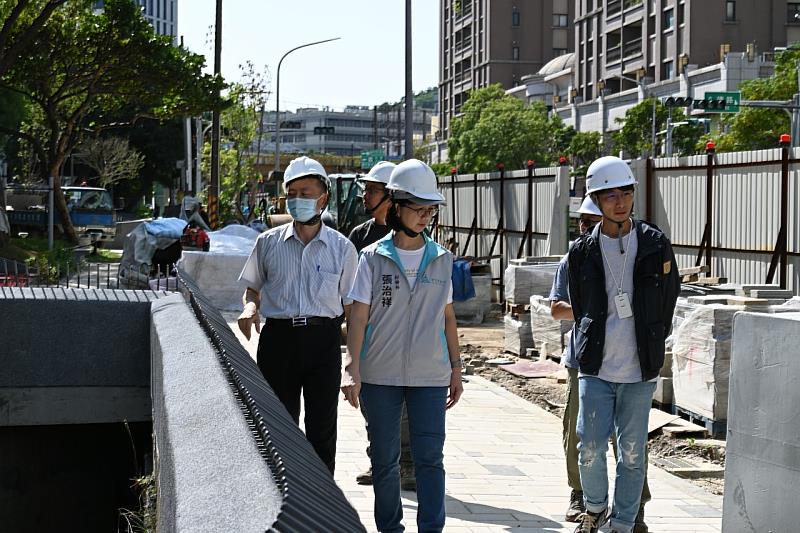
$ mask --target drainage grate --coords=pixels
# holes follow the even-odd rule
[[[366,531],[357,514],[320,460],[307,440],[264,379],[258,367],[236,337],[220,313],[201,292],[192,278],[182,270],[178,269],[179,284],[188,294],[190,303],[198,319],[217,351],[221,363],[227,374],[235,395],[239,401],[259,449],[270,469],[283,498],[281,510],[276,521],[268,530],[277,532],[300,531],[352,532]]]

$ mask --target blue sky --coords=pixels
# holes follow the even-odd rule
[[[327,106],[338,109],[348,105],[372,105],[398,100],[404,95],[404,0],[293,0],[277,2],[266,0],[223,0],[223,44],[222,71],[226,80],[237,81],[241,75],[238,65],[250,59],[260,71],[267,67],[271,81],[268,109],[274,109],[274,82],[278,60],[288,50],[304,43],[335,37],[341,40],[295,51],[284,60],[281,69],[281,110],[310,106]],[[413,89],[418,91],[438,84],[438,0],[412,0],[413,36]],[[213,65],[213,31],[215,0],[181,0],[179,4],[178,31],[189,50],[206,55],[209,71]]]

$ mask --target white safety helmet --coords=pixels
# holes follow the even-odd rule
[[[386,188],[390,191],[394,200],[409,200],[417,204],[428,205],[444,204],[445,200],[443,195],[439,192],[436,175],[428,165],[416,159],[409,159],[397,165],[392,172]]]
[[[598,216],[602,216],[602,212],[599,208],[594,202],[591,197],[587,195],[583,201],[578,211],[578,213]]]
[[[636,180],[628,164],[620,158],[613,156],[605,156],[596,160],[589,166],[586,176],[586,191],[587,195],[603,190],[618,188],[637,184]]]
[[[318,177],[323,183],[327,192],[330,188],[329,180],[326,172],[323,166],[317,161],[306,156],[302,156],[292,160],[289,164],[284,173],[283,180],[284,189],[293,181],[300,178],[312,176]]]
[[[359,181],[364,182],[371,182],[380,183],[386,185],[388,184],[392,172],[397,165],[388,161],[380,161],[373,166],[368,173],[368,174],[360,178]]]

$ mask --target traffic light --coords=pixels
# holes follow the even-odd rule
[[[726,99],[720,99],[707,98],[701,99],[694,99],[690,97],[668,97],[664,99],[663,104],[666,107],[683,107],[709,111],[723,111],[726,107]]]
[[[334,127],[324,126],[316,126],[318,127],[314,127],[313,131],[315,135],[333,134],[335,133],[335,129]]]

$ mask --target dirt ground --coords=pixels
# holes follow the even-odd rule
[[[500,385],[515,394],[558,416],[563,418],[565,400],[566,384],[552,378],[528,379],[517,377],[495,366],[486,365],[487,360],[503,356],[512,359],[518,359],[512,354],[504,353],[504,331],[500,311],[496,310],[488,316],[485,322],[479,326],[459,326],[459,332],[461,353],[465,363],[475,365],[474,373]],[[725,448],[700,439],[673,438],[656,431],[651,434],[649,442],[649,451],[652,463],[654,458],[678,458],[695,463],[706,464],[710,463],[724,467]],[[725,484],[722,478],[701,478],[691,480],[711,493],[721,495]]]

